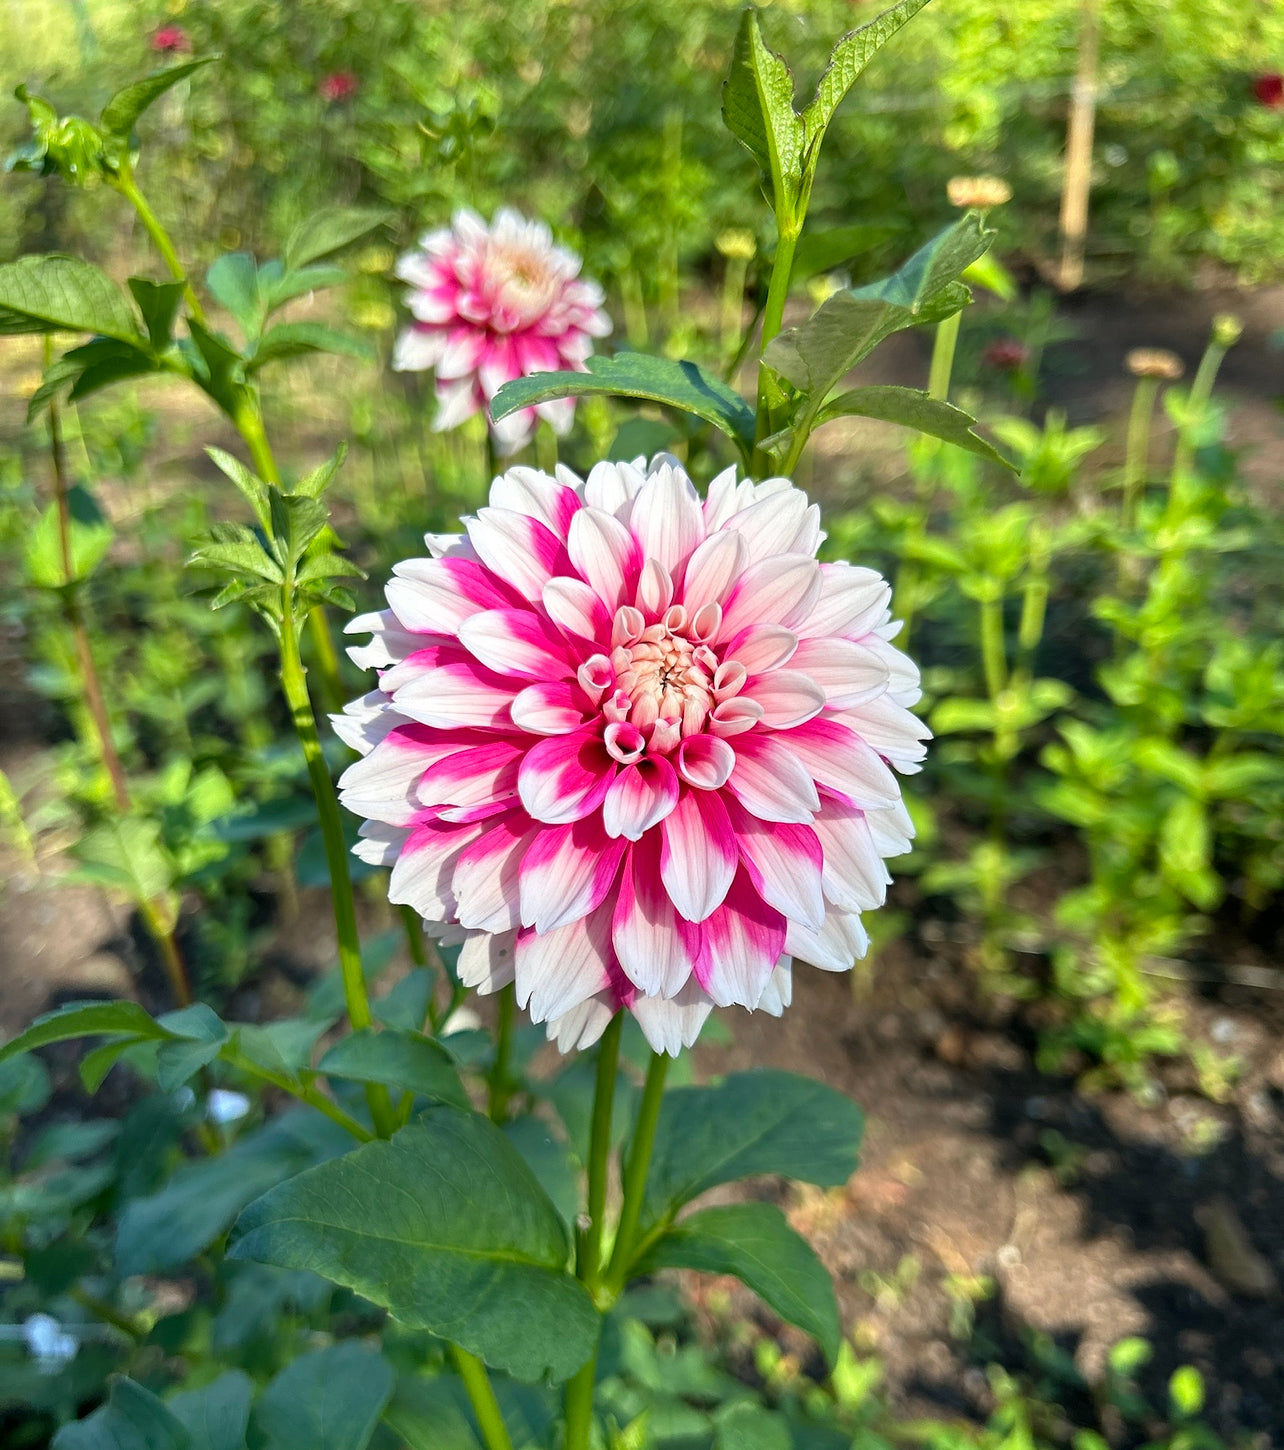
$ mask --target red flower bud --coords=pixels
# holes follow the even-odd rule
[[[318,91],[321,97],[328,102],[335,103],[349,99],[356,94],[360,83],[354,73],[347,71],[337,71],[323,77],[318,85]]]
[[[1252,89],[1255,99],[1264,106],[1274,109],[1284,109],[1284,75],[1277,73],[1266,73],[1253,78]]]
[[[156,30],[149,41],[151,49],[162,54],[173,54],[190,51],[192,47],[190,39],[182,27],[175,25],[165,25]]]

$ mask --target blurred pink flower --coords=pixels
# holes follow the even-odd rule
[[[1279,73],[1265,73],[1254,78],[1252,85],[1253,94],[1259,103],[1273,109],[1284,109],[1284,76]]]
[[[339,71],[325,75],[318,84],[318,92],[325,101],[335,103],[352,98],[359,89],[359,81],[356,75],[348,71]]]
[[[412,288],[407,301],[414,320],[397,340],[392,366],[400,371],[436,370],[437,430],[450,429],[485,408],[503,383],[535,372],[583,369],[596,339],[612,330],[599,285],[579,277],[581,259],[554,242],[547,226],[506,208],[498,211],[490,228],[471,210],[458,210],[450,226],[424,235],[420,248],[400,258],[396,274]],[[530,439],[541,416],[560,434],[570,431],[575,400],[565,398],[520,411],[490,426],[502,452],[513,453]]]
[[[150,49],[163,54],[172,54],[188,52],[192,49],[190,38],[182,27],[170,24],[161,27],[154,32],[150,40]]]
[[[987,346],[982,355],[982,360],[985,365],[1000,371],[1016,372],[1030,360],[1030,349],[1017,339],[1009,337],[995,339]]]
[[[563,1049],[591,1044],[619,1008],[630,1010],[655,1049],[673,1054],[693,1042],[712,1006],[738,1005],[778,1015],[792,998],[792,958],[845,972],[868,947],[860,913],[881,905],[889,878],[883,858],[907,852],[913,831],[893,770],[917,772],[929,732],[907,708],[920,698],[917,668],[891,644],[890,587],[873,569],[817,561],[819,509],[784,478],[738,482],[733,467],[714,479],[703,502],[677,460],[662,454],[651,462],[599,463],[584,481],[560,466],[555,477],[520,466],[499,477],[463,535],[428,536],[429,557],[398,563],[386,592],[389,609],[353,620],[348,630],[374,634],[352,659],[380,671],[378,687],[332,719],[339,735],[363,756],[340,780],[343,804],[362,818],[358,857],[391,868],[390,901],[411,905],[444,941],[462,942],[458,972],[468,986],[490,993],[515,980],[517,1000]]]

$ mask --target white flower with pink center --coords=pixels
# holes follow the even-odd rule
[[[506,208],[498,211],[490,228],[477,214],[464,208],[455,213],[451,226],[425,234],[418,249],[400,258],[396,275],[412,288],[407,299],[413,322],[396,340],[393,368],[405,371],[435,370],[437,410],[434,429],[446,431],[485,409],[503,384],[532,373],[565,370],[583,371],[594,341],[612,330],[599,284],[580,278],[581,258],[554,242],[548,227]],[[539,418],[545,418],[561,436],[570,430],[575,400],[567,398],[524,409],[490,425],[500,450],[513,453],[530,440]]]
[[[390,901],[411,905],[441,938],[462,942],[458,971],[466,985],[490,993],[515,980],[517,1000],[563,1049],[591,1044],[620,1007],[632,1011],[655,1050],[674,1053],[693,1042],[713,1005],[781,1012],[790,999],[792,959],[846,971],[868,946],[860,914],[882,904],[889,878],[883,859],[907,852],[913,832],[893,770],[916,772],[930,732],[908,709],[920,696],[917,668],[891,644],[890,586],[872,569],[817,561],[819,510],[785,478],[738,482],[733,468],[714,478],[703,501],[677,461],[663,454],[650,463],[599,463],[584,481],[560,466],[555,477],[517,466],[493,482],[489,505],[464,521],[465,535],[428,537],[430,557],[397,564],[384,611],[352,620],[348,630],[374,634],[352,659],[380,671],[379,687],[333,718],[338,734],[364,756],[340,780],[343,804],[364,819],[357,855],[391,869]]]

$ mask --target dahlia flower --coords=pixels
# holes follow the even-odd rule
[[[489,993],[515,980],[518,1003],[565,1049],[592,1043],[617,1009],[629,1009],[656,1050],[675,1053],[693,1041],[713,1005],[781,1012],[790,1001],[792,959],[846,971],[868,946],[860,914],[881,904],[889,878],[883,859],[908,851],[912,830],[893,770],[917,771],[929,732],[907,708],[920,697],[916,667],[891,644],[890,586],[871,569],[817,561],[819,510],[785,478],[737,481],[733,467],[713,480],[703,501],[677,461],[663,454],[650,463],[599,463],[586,478],[516,466],[494,481],[488,502],[458,535],[428,536],[429,557],[398,563],[386,591],[389,609],[352,620],[348,630],[374,635],[351,658],[380,671],[378,687],[332,719],[341,738],[364,755],[340,779],[343,804],[363,818],[357,856],[391,868],[390,900],[412,906],[442,939],[462,942],[458,972],[467,986]]]
[[[599,285],[579,277],[581,258],[554,243],[548,227],[506,208],[498,211],[490,228],[470,209],[456,211],[451,226],[425,234],[418,250],[404,255],[397,265],[397,275],[411,287],[407,302],[414,321],[397,339],[392,366],[403,371],[435,369],[437,410],[434,428],[446,431],[486,408],[502,384],[538,371],[583,370],[595,339],[611,331]],[[575,400],[563,398],[517,412],[490,427],[501,452],[513,453],[529,440],[541,416],[562,436],[571,428]]]

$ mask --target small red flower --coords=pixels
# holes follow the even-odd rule
[[[1005,372],[1016,372],[1028,362],[1030,353],[1026,345],[1014,338],[1007,337],[996,339],[985,349],[982,360],[986,366]]]
[[[1260,104],[1273,109],[1284,109],[1284,75],[1277,73],[1265,73],[1254,78],[1252,85],[1253,95]]]
[[[190,38],[182,27],[175,25],[165,25],[155,31],[150,40],[151,49],[162,54],[173,54],[190,51],[192,47]]]
[[[359,89],[359,81],[354,73],[347,71],[337,71],[323,77],[318,86],[318,92],[325,101],[335,103],[350,99]]]

